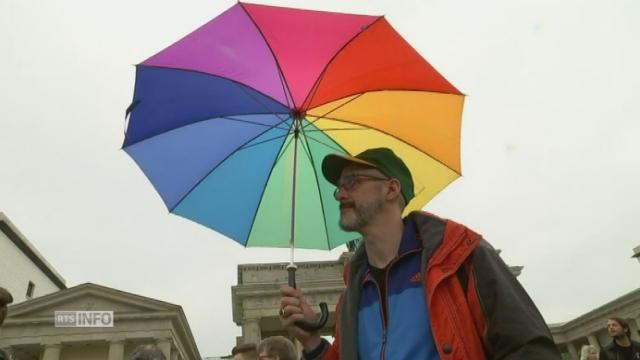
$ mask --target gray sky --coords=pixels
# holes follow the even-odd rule
[[[463,176],[446,189],[425,209],[471,226],[504,252],[502,256],[509,264],[526,266],[520,278],[548,322],[565,322],[639,286],[640,264],[629,257],[639,244],[640,185],[640,109],[640,46],[640,2],[635,0],[589,1],[518,1],[293,1],[275,0],[269,4],[386,16],[396,29],[451,82],[468,95],[464,111],[462,141]],[[119,149],[123,140],[124,111],[133,97],[134,65],[172,43],[232,5],[234,1],[92,1],[82,0],[36,1],[0,0],[0,207],[67,280],[68,286],[92,282],[183,305],[203,356],[228,353],[241,329],[232,322],[230,287],[235,284],[237,263],[287,261],[288,250],[246,249],[208,229],[168,213],[159,196],[131,159]],[[342,249],[331,252],[297,251],[297,260],[337,259]]]

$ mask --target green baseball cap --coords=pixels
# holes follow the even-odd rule
[[[324,177],[331,183],[337,186],[343,170],[348,164],[359,164],[372,167],[378,170],[387,177],[396,179],[400,182],[402,195],[407,205],[414,196],[414,184],[410,171],[403,161],[391,150],[387,148],[374,148],[366,150],[355,156],[349,156],[337,154],[332,154],[328,155],[323,159],[322,170]]]

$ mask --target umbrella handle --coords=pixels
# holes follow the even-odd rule
[[[306,331],[310,332],[314,332],[319,330],[324,327],[328,320],[329,314],[328,305],[324,302],[319,303],[321,312],[320,316],[317,320],[313,322],[307,321],[300,321],[295,323],[295,325]],[[291,263],[287,268],[288,274],[288,283],[290,287],[296,288],[295,274],[297,267]]]

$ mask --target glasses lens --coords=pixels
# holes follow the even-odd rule
[[[349,176],[342,177],[339,182],[339,187],[340,187],[346,190],[350,190],[354,185],[356,181],[356,176],[354,175],[347,175]]]

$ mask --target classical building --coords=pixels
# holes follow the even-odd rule
[[[58,273],[7,217],[0,211],[0,285],[8,290],[12,294],[15,304],[40,296],[52,293],[66,288],[65,281]]]
[[[16,360],[126,360],[134,348],[141,344],[157,344],[169,360],[201,360],[200,355],[184,313],[180,306],[98,285],[87,283],[10,306],[5,324],[0,329],[0,347],[11,352]],[[57,311],[113,311],[113,327],[58,327],[53,315]]]
[[[141,344],[158,344],[169,360],[202,360],[182,308],[177,305],[89,283],[67,288],[64,280],[39,252],[4,214],[0,212],[0,285],[10,291],[14,299],[8,310],[8,316],[0,330],[0,347],[12,353],[14,360],[119,360],[127,358],[135,347]],[[56,311],[113,311],[113,321],[106,327],[61,327],[54,316]]]
[[[591,344],[599,348],[611,342],[611,338],[608,334],[606,327],[607,319],[611,317],[620,317],[628,320],[631,332],[631,336],[633,340],[640,341],[640,288],[637,289],[599,307],[568,322],[560,324],[553,324],[549,325],[555,342],[563,353],[566,353],[569,358],[575,360],[579,360],[579,352],[582,345]]]

